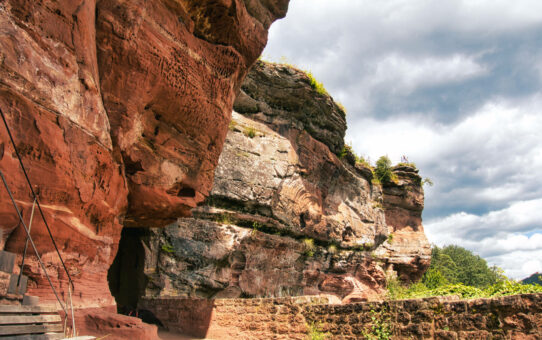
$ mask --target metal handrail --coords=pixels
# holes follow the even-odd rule
[[[23,163],[8,125],[7,121],[3,112],[0,107],[0,114],[20,165],[25,177],[26,181],[34,199],[34,202],[37,206],[45,225],[53,245],[64,270],[67,276],[69,285],[68,290],[70,302],[73,327],[72,328],[72,335],[76,335],[72,295],[72,290],[75,290],[74,284],[64,262],[57,246],[38,199]],[[67,319],[68,315],[68,312],[65,305],[61,301],[55,288],[48,274],[39,254],[24,220],[10,190],[7,182],[3,174],[0,169],[0,174],[5,187],[11,199],[15,209],[24,228],[27,235],[27,243],[25,246],[25,252],[29,241],[33,248],[33,249],[52,289],[57,300],[64,311]],[[32,212],[33,214],[34,206]]]
[[[23,274],[23,270],[26,256],[28,247],[29,239],[27,238],[26,240],[24,249],[20,268],[21,268],[18,279],[17,286],[21,285],[20,284],[20,281]],[[36,203],[35,199],[34,202],[32,206],[31,214],[28,226],[29,234],[31,233],[32,224],[35,210]]]

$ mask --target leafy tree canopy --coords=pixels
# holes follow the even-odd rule
[[[445,282],[454,284],[459,283],[469,286],[478,287],[486,287],[496,283],[504,279],[501,269],[495,266],[489,267],[484,259],[468,250],[459,246],[453,245],[440,248],[435,245],[432,249],[432,261],[429,269],[424,275],[422,282],[429,288],[435,288]]]

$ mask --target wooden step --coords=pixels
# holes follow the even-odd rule
[[[0,340],[6,336],[10,339],[62,339],[64,330],[61,317],[55,307],[15,305],[0,305]]]
[[[57,307],[52,306],[32,306],[10,305],[0,305],[0,314],[45,314],[58,313]]]
[[[29,324],[42,323],[59,323],[62,321],[60,315],[56,314],[50,315],[0,315],[0,325]]]
[[[59,340],[64,339],[64,335],[61,333],[47,333],[43,334],[20,335],[0,336],[0,339],[5,340],[3,339],[16,340]]]
[[[41,324],[27,325],[29,324],[23,325],[10,325],[8,326],[4,325],[0,326],[0,335],[7,335],[30,334],[40,333],[55,332],[63,332],[63,325],[59,323],[60,324]]]

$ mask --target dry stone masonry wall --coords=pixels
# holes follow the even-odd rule
[[[536,340],[542,338],[542,294],[526,294],[488,299],[459,300],[448,297],[382,302],[375,302],[344,304],[329,304],[334,301],[324,297],[307,297],[268,299],[225,299],[213,300],[170,298],[142,301],[141,307],[150,309],[167,328],[195,336],[217,339],[307,339],[310,331],[325,334],[332,339],[355,339],[376,338],[378,331],[389,333],[391,339],[435,339],[439,340],[498,339]]]

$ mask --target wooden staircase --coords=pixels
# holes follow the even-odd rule
[[[39,298],[26,295],[28,278],[22,274],[19,279],[19,274],[14,274],[13,270],[15,266],[16,255],[12,253],[4,251],[0,251],[0,339],[23,339],[27,340],[56,339],[64,339],[64,326],[60,315],[55,307],[49,307],[39,306]]]

